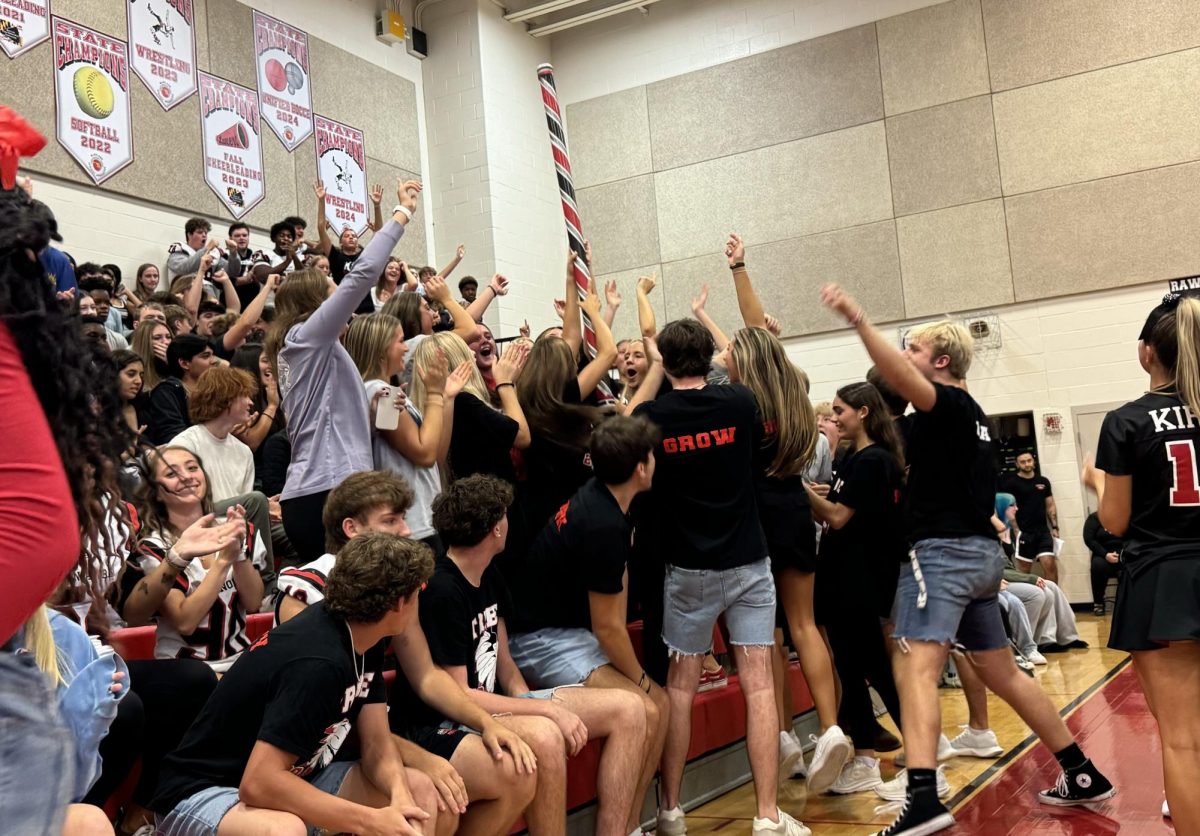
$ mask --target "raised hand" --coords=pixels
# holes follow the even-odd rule
[[[642,337],[643,347],[647,358],[650,363],[662,363],[662,356],[657,345],[656,337],[651,335]]]
[[[593,264],[592,255],[592,250],[589,239],[584,239],[584,258],[590,270]]]
[[[402,177],[397,177],[397,191],[399,204],[412,212],[416,210],[418,197],[423,188],[420,182],[416,180],[409,180],[405,181]]]
[[[519,333],[523,338],[529,339],[531,332],[529,324],[526,318],[523,323],[519,328]]]
[[[474,361],[463,361],[450,373],[446,379],[443,394],[446,400],[453,399],[463,390],[471,378]]]
[[[509,280],[497,272],[493,277],[489,285],[496,297],[503,296],[508,293],[509,285]]]
[[[616,280],[610,280],[605,283],[605,299],[608,306],[612,308],[616,308],[620,306],[622,299]]]
[[[600,309],[601,305],[594,277],[589,282],[588,290],[584,298],[581,302],[581,307],[590,318],[595,319],[600,313]]]
[[[823,286],[820,292],[820,299],[823,305],[840,314],[849,321],[853,321],[863,313],[862,309],[854,299],[835,283]]]
[[[326,195],[326,190],[324,184],[318,181],[313,184],[314,192],[319,201],[324,202]]]
[[[461,243],[457,245],[456,252],[456,256],[460,261],[465,255],[466,249],[465,244]]]
[[[498,385],[502,383],[513,383],[519,375],[528,357],[530,349],[529,345],[523,343],[511,345],[505,350],[493,367],[493,378]]]
[[[692,310],[694,315],[697,315],[706,308],[709,290],[709,286],[707,283],[702,286],[698,295],[692,301]]]
[[[647,295],[655,289],[657,282],[656,275],[641,276],[637,282],[637,291]]]
[[[730,266],[745,260],[745,248],[742,239],[735,233],[731,233],[725,247],[725,254],[728,260]]]
[[[565,300],[559,299],[553,299],[553,305],[555,313],[558,317],[561,320],[565,318],[565,312],[566,304]]]
[[[778,338],[782,336],[782,327],[780,321],[776,318],[768,314],[764,314],[766,331],[767,330]]]
[[[415,371],[425,385],[428,394],[442,394],[446,386],[447,380],[449,374],[448,361],[444,352],[439,348],[434,355],[428,369],[417,363]]]
[[[373,184],[371,188],[370,195],[371,202],[377,205],[381,203],[383,195],[383,188],[381,184]]]
[[[426,281],[424,285],[427,297],[442,302],[444,305],[450,298],[450,292],[446,280],[436,275]]]

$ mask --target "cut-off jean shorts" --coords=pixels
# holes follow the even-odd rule
[[[961,538],[931,538],[917,542],[910,553],[911,560],[902,566],[893,608],[894,638],[904,646],[901,640],[955,644],[968,651],[983,651],[1009,647],[997,599],[1004,566],[1004,555],[997,540],[980,536]]]
[[[712,632],[718,616],[724,613],[731,644],[741,646],[771,646],[774,642],[776,591],[768,557],[752,563],[724,570],[696,570],[667,565],[664,589],[664,611],[662,637],[671,654],[687,656],[704,654],[712,650]]]
[[[550,627],[527,633],[510,635],[509,642],[511,656],[529,685],[536,689],[550,689],[562,686],[583,684],[592,673],[609,662],[595,635],[587,629]]]

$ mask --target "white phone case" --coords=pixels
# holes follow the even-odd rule
[[[376,411],[375,426],[379,430],[390,431],[394,430],[398,427],[399,419],[399,409],[394,405],[395,393],[389,386],[380,390],[380,396]]]

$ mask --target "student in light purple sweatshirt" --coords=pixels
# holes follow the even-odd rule
[[[322,512],[327,494],[349,474],[373,468],[371,418],[373,404],[369,402],[354,362],[338,340],[353,313],[374,284],[416,210],[421,184],[417,181],[398,182],[398,200],[390,221],[377,231],[341,284],[336,285],[324,274],[310,268],[293,272],[281,285],[276,296],[276,316],[264,346],[276,375],[287,422],[292,455],[280,501],[284,527],[303,563],[314,560],[325,552]]]

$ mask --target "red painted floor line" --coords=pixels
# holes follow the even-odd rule
[[[1054,808],[1037,802],[1036,792],[1054,785],[1060,771],[1051,753],[1039,742],[1028,746],[985,784],[978,794],[953,811],[957,822],[953,832],[990,836],[1037,834],[1048,836],[1102,836],[1106,834],[1171,834],[1175,831],[1161,815],[1163,784],[1160,747],[1156,725],[1131,667],[1126,666],[1085,699],[1066,721],[1082,748],[1118,788],[1116,797],[1088,808]]]

